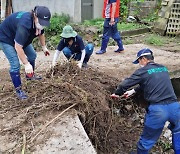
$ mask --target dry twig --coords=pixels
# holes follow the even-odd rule
[[[76,105],[78,104],[76,103],[77,104],[72,104],[71,106],[67,108],[59,114],[49,122],[34,136],[31,140],[32,143],[38,135],[48,126],[58,118],[67,111],[72,108]]]

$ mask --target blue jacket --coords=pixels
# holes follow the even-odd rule
[[[142,90],[144,93],[144,97],[150,104],[163,103],[169,103],[177,101],[177,98],[174,92],[169,75],[167,68],[165,66],[152,62],[150,62],[145,66],[136,70],[130,77],[125,79],[118,87],[115,92],[115,94],[120,95],[124,94],[129,88],[133,86],[138,85],[135,89],[136,92],[140,90]]]

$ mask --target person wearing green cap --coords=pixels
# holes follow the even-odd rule
[[[63,51],[64,54],[69,61],[69,59],[73,59],[77,61],[78,61],[78,66],[79,68],[86,67],[91,55],[92,55],[94,47],[93,44],[90,43],[85,46],[81,36],[78,35],[76,31],[74,31],[72,27],[70,25],[66,25],[63,29],[63,31],[61,35],[62,38],[59,43],[56,51],[53,58],[52,64],[53,68],[56,64],[56,62],[59,57],[61,51]]]

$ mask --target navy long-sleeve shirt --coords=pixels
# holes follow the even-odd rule
[[[135,87],[135,91],[138,91],[140,88],[144,93],[144,97],[150,104],[163,103],[169,103],[177,101],[177,98],[174,92],[169,75],[167,68],[165,66],[152,62],[150,62],[145,66],[136,70],[130,77],[125,79],[118,87],[115,92],[116,95],[121,95],[125,93],[129,88],[138,84],[139,85],[136,89]]]

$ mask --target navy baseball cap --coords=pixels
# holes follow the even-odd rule
[[[36,6],[34,10],[37,17],[40,25],[45,26],[49,26],[50,24],[51,13],[50,12],[48,8],[44,6]]]
[[[134,64],[138,64],[139,63],[138,59],[143,56],[148,55],[153,55],[153,53],[150,49],[146,48],[143,49],[142,49],[137,53],[137,57],[135,61],[133,61]]]

